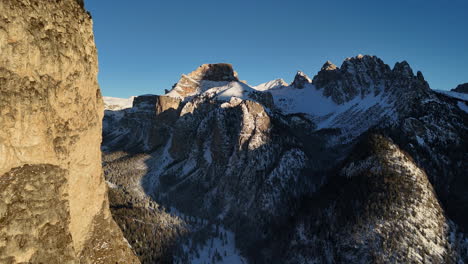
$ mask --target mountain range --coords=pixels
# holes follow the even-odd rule
[[[466,162],[468,158],[468,98],[462,87],[450,92],[432,90],[421,72],[414,73],[407,61],[400,62],[391,67],[375,56],[359,55],[346,59],[339,67],[328,61],[312,79],[299,71],[290,85],[280,78],[254,87],[241,80],[230,64],[206,64],[185,75],[164,95],[145,95],[124,99],[104,97],[106,108],[103,124],[103,163],[112,213],[127,239],[143,263],[163,262],[168,263],[463,263],[468,261],[468,170]]]

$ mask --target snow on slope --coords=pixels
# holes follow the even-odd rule
[[[252,88],[259,91],[267,91],[275,89],[278,89],[289,85],[282,79],[277,79],[264,83],[258,85],[253,87]]]
[[[165,95],[168,96],[178,98],[186,101],[190,100],[193,96],[200,95],[206,95],[219,101],[230,101],[232,97],[239,98],[245,100],[253,100],[251,96],[248,95],[253,92],[257,92],[255,89],[244,83],[235,81],[227,82],[221,81],[223,82],[209,81],[203,80],[199,82],[199,86],[196,91],[184,97],[181,95],[179,90],[174,89]]]
[[[255,91],[253,88],[248,85],[241,82],[231,81],[233,82],[222,81],[222,82],[202,80],[203,81],[198,81],[192,80],[200,85],[199,86],[196,91],[183,97],[177,87],[165,95],[168,96],[183,99],[187,98],[189,99],[193,96],[203,94],[211,95],[215,95],[215,98],[222,101],[229,101],[231,97],[235,97],[243,99],[248,99],[248,93]]]
[[[467,113],[468,113],[468,104],[465,102],[461,102],[460,100],[457,104],[460,109]]]
[[[435,92],[443,94],[447,96],[452,97],[454,98],[463,100],[468,101],[468,94],[460,93],[451,91],[439,90],[434,90]]]
[[[227,84],[228,85],[213,88],[207,91],[207,93],[215,93],[218,100],[225,101],[230,101],[231,97],[236,97],[242,99],[247,99],[251,98],[248,95],[249,93],[254,91],[254,89],[247,85],[243,83],[239,82],[231,82]]]
[[[136,96],[133,96],[129,98],[104,97],[103,96],[105,110],[111,110],[113,111],[120,110],[132,107],[133,101],[135,97]]]
[[[393,105],[387,102],[387,98],[383,97],[383,92],[379,95],[375,96],[370,95],[363,98],[357,97],[350,101],[343,104],[337,104],[327,97],[323,96],[322,91],[317,89],[311,84],[307,84],[303,89],[299,89],[289,86],[278,89],[270,90],[273,96],[275,104],[278,107],[286,114],[299,113],[305,113],[311,116],[313,120],[317,122],[318,128],[339,128],[348,125],[343,118],[343,113],[353,114],[356,116],[372,110],[376,114],[382,115],[387,114],[393,117]],[[353,117],[347,116],[350,120]],[[377,118],[380,116],[375,116],[372,118]]]

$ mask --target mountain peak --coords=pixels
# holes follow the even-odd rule
[[[328,59],[322,67],[321,70],[324,71],[329,71],[336,70],[337,68],[337,66],[330,61]]]
[[[406,60],[401,62],[397,62],[394,67],[393,70],[394,73],[400,74],[404,76],[414,76],[413,70],[412,69]]]
[[[312,83],[312,81],[304,72],[300,71],[298,71],[295,77],[293,83],[292,81],[291,86],[293,86],[297,88],[302,89],[304,88],[306,84],[308,84]]]
[[[202,80],[213,81],[239,81],[237,74],[233,69],[232,65],[227,63],[218,63],[214,64],[204,64],[200,66],[194,71],[187,75],[191,78],[198,81]]]
[[[225,63],[218,63],[214,64],[204,64],[200,66],[194,71],[186,75],[182,75],[180,80],[174,85],[172,90],[165,94],[174,97],[183,98],[199,93],[203,90],[201,81],[222,82],[239,82],[237,74],[234,70],[231,64]],[[210,87],[205,87],[206,89]]]

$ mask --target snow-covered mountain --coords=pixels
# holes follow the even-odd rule
[[[139,96],[134,99],[132,108],[105,112],[103,150],[109,155],[123,153],[119,160],[140,171],[135,181],[141,185],[141,191],[122,183],[118,186],[129,200],[149,199],[184,216],[185,225],[173,249],[164,253],[183,263],[200,260],[200,254],[209,256],[207,261],[224,263],[219,232],[213,232],[213,226],[219,226],[232,236],[236,249],[226,241],[226,252],[237,252],[234,258],[253,263],[371,263],[380,262],[403,263],[459,263],[467,260],[468,198],[467,194],[468,124],[465,98],[431,90],[421,72],[414,73],[407,62],[398,63],[392,68],[376,57],[359,55],[345,60],[340,67],[327,61],[315,77],[311,78],[299,71],[290,85],[279,79],[253,87],[240,81],[230,64],[206,64],[182,78],[165,96]],[[121,170],[109,169],[105,176],[114,184]],[[129,242],[144,253],[144,245]],[[136,233],[137,229],[127,229],[127,233]],[[152,235],[144,233],[140,240]]]

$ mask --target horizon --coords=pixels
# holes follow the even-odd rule
[[[409,3],[402,1],[387,3],[376,3],[368,0],[351,3],[341,1],[330,3],[312,3],[297,0],[287,4],[280,1],[260,1],[253,3],[243,0],[228,4],[207,0],[195,3],[149,2],[130,5],[125,1],[86,1],[86,9],[92,13],[100,67],[99,82],[103,96],[126,98],[143,94],[162,94],[180,79],[180,75],[190,73],[202,64],[213,63],[231,63],[241,79],[253,86],[280,78],[290,84],[298,70],[313,77],[328,59],[339,67],[345,59],[360,54],[377,56],[392,68],[396,62],[407,61],[415,72],[421,71],[432,89],[449,90],[460,84],[468,82],[468,48],[468,36],[463,33],[468,21],[463,12],[468,6],[467,1],[452,1],[448,4],[434,1]]]

